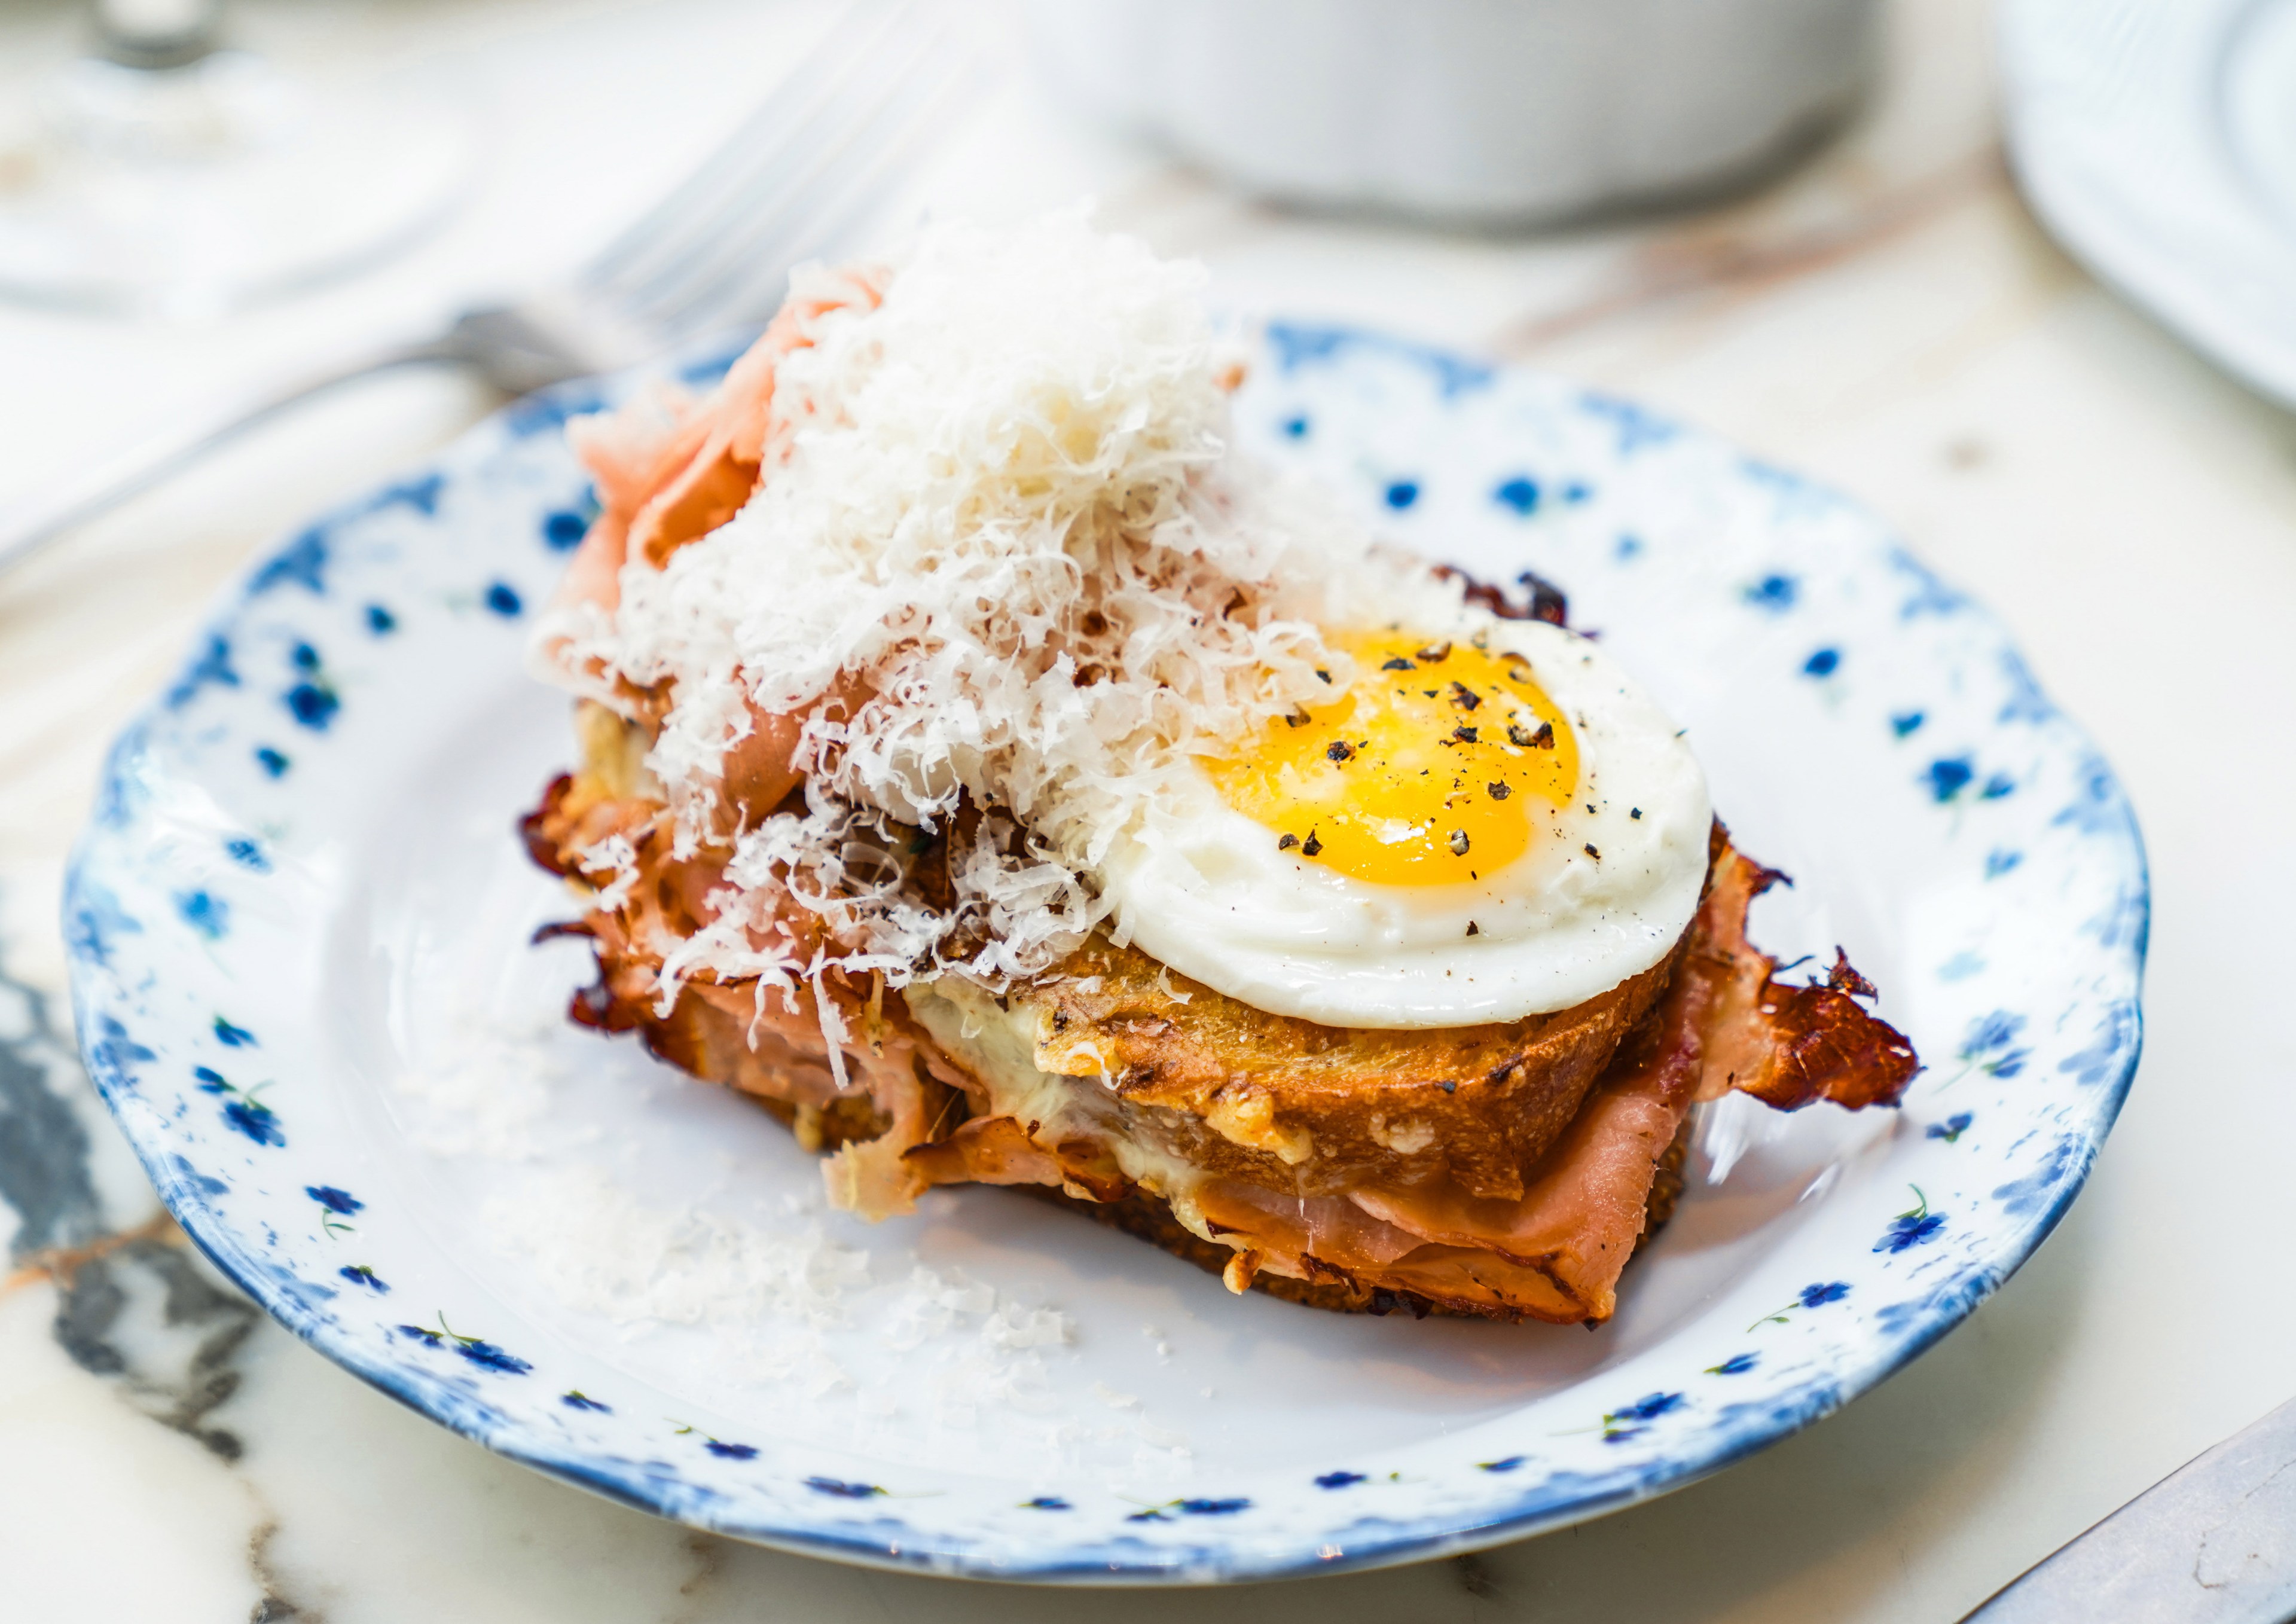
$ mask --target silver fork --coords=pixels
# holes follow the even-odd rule
[[[390,369],[430,363],[466,365],[506,395],[516,396],[572,377],[634,364],[693,340],[757,323],[776,305],[791,266],[836,247],[874,210],[955,103],[975,69],[971,51],[945,27],[938,6],[915,0],[860,0],[831,23],[822,43],[791,70],[762,106],[688,177],[562,284],[511,302],[470,308],[444,332],[395,344],[240,396],[114,454],[0,513],[0,569],[20,561],[86,519],[155,484],[243,431],[321,393]]]

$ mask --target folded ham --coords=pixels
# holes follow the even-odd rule
[[[997,945],[978,910],[956,906],[957,850],[994,858],[995,823],[968,799],[935,829],[880,823],[841,854],[949,928],[890,982],[836,936],[837,906],[781,905],[729,910],[737,837],[806,804],[811,750],[879,695],[849,666],[798,713],[771,712],[736,682],[697,684],[731,745],[669,790],[646,767],[676,734],[675,685],[582,652],[581,636],[644,600],[623,572],[640,564],[676,578],[678,551],[726,523],[784,463],[808,421],[789,380],[832,313],[881,307],[885,275],[865,270],[814,276],[706,401],[668,397],[575,426],[574,443],[595,476],[601,511],[562,586],[544,655],[578,691],[579,767],[554,783],[523,827],[534,859],[578,888],[581,917],[550,931],[591,939],[599,977],[573,999],[573,1019],[605,1031],[634,1031],[671,1064],[755,1096],[819,1152],[834,1202],[871,1218],[905,1211],[931,1186],[978,1182],[1056,1191],[1185,1254],[1217,1261],[1230,1286],[1372,1312],[1397,1307],[1569,1323],[1608,1318],[1625,1263],[1672,1201],[1691,1109],[1735,1088],[1779,1109],[1894,1105],[1918,1064],[1905,1038],[1860,1005],[1874,990],[1840,957],[1824,984],[1789,986],[1745,935],[1748,906],[1779,876],[1742,857],[1716,825],[1703,900],[1669,957],[1575,1007],[1519,1021],[1446,1029],[1349,1029],[1267,1014],[1177,974],[1136,949],[1080,928],[1021,973],[972,973]],[[1532,612],[1561,623],[1561,596],[1545,589]],[[1505,613],[1503,599],[1470,583],[1469,596]]]
[[[1600,1323],[1612,1313],[1620,1274],[1644,1232],[1656,1186],[1693,1105],[1737,1088],[1784,1111],[1823,1101],[1854,1109],[1896,1103],[1918,1064],[1906,1040],[1857,1002],[1874,989],[1840,958],[1826,983],[1789,986],[1744,934],[1750,903],[1781,877],[1741,855],[1717,825],[1705,898],[1673,955],[1654,970],[1578,1008],[1509,1024],[1428,1032],[1324,1029],[1251,1010],[1099,937],[1037,982],[992,995],[954,976],[898,990],[829,974],[791,997],[700,973],[661,1005],[662,943],[689,936],[712,916],[713,867],[706,857],[676,858],[665,807],[645,790],[631,724],[597,709],[586,713],[585,770],[556,780],[524,829],[537,861],[578,880],[583,854],[619,838],[634,851],[637,882],[554,932],[591,938],[600,978],[574,998],[574,1019],[608,1031],[633,1030],[671,1064],[758,1097],[828,1158],[828,1187],[838,1204],[873,1217],[906,1210],[924,1188],[963,1182],[1047,1186],[1089,1203],[1161,1205],[1186,1234],[1223,1248],[1233,1290],[1268,1275],[1321,1288],[1308,1300],[1349,1308],[1430,1307],[1500,1318]],[[812,930],[818,916],[792,909],[787,930]]]

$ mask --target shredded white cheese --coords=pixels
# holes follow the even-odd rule
[[[701,972],[791,992],[831,968],[900,984],[950,968],[942,950],[962,935],[968,974],[988,982],[1043,971],[1107,916],[1095,867],[1190,754],[1216,749],[1349,679],[1317,628],[1392,618],[1400,602],[1457,603],[1417,562],[1383,554],[1313,491],[1283,481],[1232,454],[1228,392],[1237,368],[1201,307],[1201,268],[1158,260],[1136,241],[1096,234],[1078,210],[1010,232],[937,225],[870,279],[885,294],[821,313],[776,373],[764,483],[734,519],[656,568],[636,559],[622,571],[619,608],[563,612],[539,633],[571,685],[612,703],[615,677],[641,688],[674,682],[675,701],[645,761],[676,809],[681,857],[704,841],[727,750],[748,732],[747,701],[767,713],[809,710],[835,687],[867,695],[853,713],[824,704],[802,735],[807,811],[775,815],[738,834],[716,921],[689,939],[664,942],[663,1005]],[[964,798],[990,815],[951,865],[956,906],[931,908],[905,882],[906,827],[943,828]],[[833,947],[803,959],[772,926],[791,901],[821,919]],[[795,278],[796,301],[859,285],[818,267]]]
[[[641,876],[637,865],[637,853],[627,835],[616,833],[575,853],[582,874],[594,882],[604,876],[608,880],[599,890],[591,906],[610,913],[621,907]]]

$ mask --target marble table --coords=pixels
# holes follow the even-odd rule
[[[1188,1597],[1202,1620],[1948,1620],[2175,1466],[2290,1396],[2296,1306],[2277,1233],[2296,1104],[2279,983],[2296,897],[2296,762],[2277,716],[2296,678],[2296,423],[2214,372],[2069,263],[2021,207],[2000,158],[1984,0],[1898,0],[1878,98],[1843,137],[1775,191],[1714,211],[1518,240],[1271,214],[1147,153],[1078,129],[1023,75],[1008,75],[916,185],[907,206],[1008,218],[1095,192],[1105,220],[1210,263],[1224,299],[1374,324],[1554,368],[1653,402],[1858,495],[2008,619],[2049,689],[2093,729],[2125,778],[2149,839],[2157,888],[2148,1055],[2123,1120],[2070,1218],[2025,1270],[1939,1348],[1851,1408],[1716,1479],[1584,1527],[1442,1563]],[[0,1220],[13,1253],[0,1310],[0,1612],[27,1619],[406,1620],[1038,1620],[1160,1618],[1174,1598],[1139,1591],[1092,1598],[853,1570],[697,1535],[543,1480],[394,1407],[299,1345],[209,1275],[171,1232],[70,1054],[54,911],[62,866],[109,738],[169,668],[217,586],[301,515],[428,452],[490,405],[463,379],[410,373],[311,407],[0,580]],[[381,274],[285,307],[209,325],[132,326],[0,310],[0,493],[101,448],[129,425],[298,357],[562,265],[709,144],[820,17],[818,4],[721,0],[248,0],[244,32],[315,79],[406,70],[449,85],[488,121],[489,164],[454,224]],[[60,3],[0,11],[0,108],[70,29]]]

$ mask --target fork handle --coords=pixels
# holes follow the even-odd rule
[[[311,371],[247,390],[168,423],[0,509],[0,571],[14,566],[59,538],[72,527],[155,485],[209,452],[296,405],[349,382],[404,365],[463,360],[465,353],[446,340],[428,340],[366,349]]]

